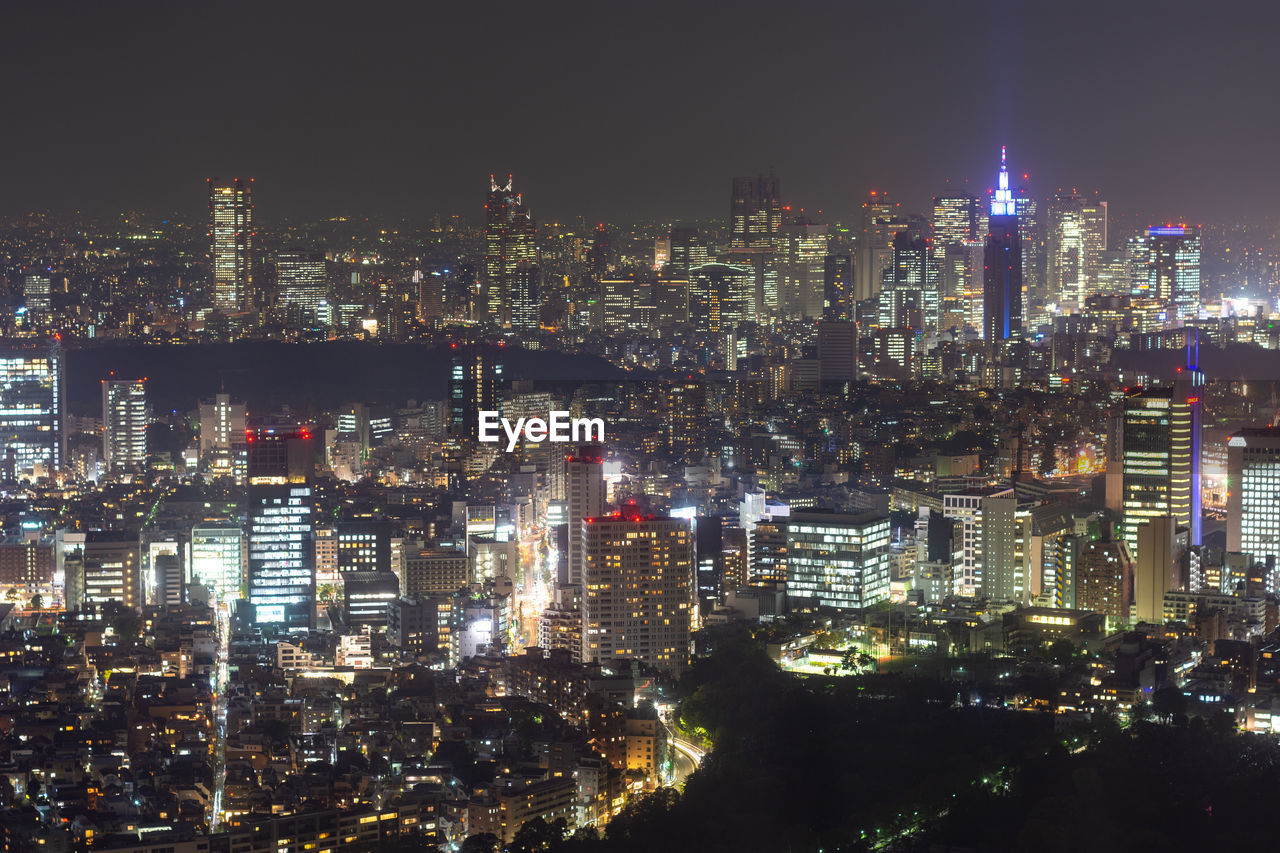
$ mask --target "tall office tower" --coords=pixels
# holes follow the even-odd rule
[[[322,252],[294,249],[277,253],[276,265],[279,302],[282,307],[300,309],[305,318],[314,321],[316,312],[322,302],[326,301],[328,290],[328,278],[325,258]]]
[[[856,324],[848,320],[820,320],[817,325],[818,339],[819,385],[825,390],[840,390],[857,382],[858,370],[858,338]]]
[[[1147,266],[1147,295],[1157,300],[1159,305],[1166,311],[1168,324],[1193,322],[1197,319],[1200,307],[1201,226],[1170,225],[1149,228],[1147,233],[1149,250]]]
[[[1139,526],[1137,534],[1138,549],[1134,565],[1134,599],[1137,620],[1150,623],[1164,624],[1163,607],[1164,594],[1181,586],[1177,576],[1175,542],[1176,524],[1171,516],[1161,516],[1152,518]]]
[[[31,274],[23,277],[23,296],[29,322],[38,322],[48,319],[52,312],[52,289],[51,278],[44,274]]]
[[[685,380],[676,380],[665,386],[662,428],[667,431],[666,444],[672,454],[678,459],[688,463],[698,463],[713,455],[713,449],[709,447],[709,398],[707,385],[700,377],[693,376]]]
[[[651,296],[654,307],[654,324],[657,329],[664,330],[689,323],[690,309],[690,284],[687,275],[680,277],[673,268],[664,268],[652,283]]]
[[[126,608],[140,610],[143,604],[139,538],[136,534],[120,531],[90,531],[85,536],[85,542],[81,560],[74,568],[69,564],[67,568],[67,609],[79,609],[87,605],[101,605],[113,601]]]
[[[27,345],[16,342],[0,342],[0,462],[12,455],[16,474],[42,467],[45,474],[52,474],[62,466],[65,456],[64,414],[65,410],[65,368],[60,344],[56,341]]]
[[[594,232],[587,258],[591,275],[596,278],[606,275],[613,264],[614,253],[608,230],[604,224],[600,222]]]
[[[1280,566],[1280,427],[1271,426],[1263,428],[1248,428],[1237,431],[1228,439],[1228,481],[1230,485],[1227,501],[1227,552],[1247,554],[1250,562],[1266,562],[1269,558]]]
[[[1084,269],[1086,297],[1096,295],[1100,292],[1098,282],[1098,273],[1103,254],[1107,250],[1109,238],[1108,225],[1108,202],[1101,200],[1095,192],[1092,197],[1084,200],[1081,209],[1084,251]]]
[[[598,445],[584,445],[567,458],[565,466],[566,496],[566,511],[569,532],[568,547],[567,577],[563,579],[564,583],[577,586],[582,584],[584,566],[582,528],[585,519],[605,515],[605,485],[603,473],[603,448]]]
[[[1150,239],[1146,234],[1132,236],[1127,239],[1123,248],[1124,257],[1128,268],[1129,282],[1128,294],[1135,298],[1154,298],[1149,291],[1150,286],[1148,265],[1150,261]]]
[[[191,533],[191,582],[208,586],[216,601],[229,602],[242,598],[245,582],[246,543],[243,531],[238,525],[205,523],[193,527]]]
[[[513,193],[513,180],[510,175],[506,185],[500,186],[490,175],[490,191],[486,201],[486,249],[484,265],[484,281],[487,308],[490,318],[504,325],[511,322],[510,294],[515,275],[521,264],[536,265],[537,259],[534,221],[520,194]]]
[[[146,464],[147,444],[147,430],[149,414],[145,385],[145,380],[109,380],[102,380],[102,414],[104,430],[104,460],[109,471],[115,472],[142,468]]]
[[[691,270],[689,280],[689,309],[690,321],[698,332],[712,334],[734,329],[739,323],[755,321],[758,317],[754,310],[756,271],[753,267],[715,263],[707,263]]]
[[[824,262],[827,255],[828,239],[828,225],[813,223],[802,215],[790,219],[782,225],[780,238],[782,262],[781,293],[781,308],[783,316],[796,319],[811,319],[822,315],[824,299]]]
[[[1203,406],[1201,399],[1205,377],[1198,367],[1199,338],[1197,329],[1188,329],[1186,333],[1186,365],[1178,370],[1172,394],[1171,449],[1173,464],[1171,472],[1171,513],[1177,521],[1188,529],[1189,543],[1194,546],[1202,545],[1202,466]]]
[[[984,310],[984,338],[990,343],[1021,337],[1023,314],[1023,256],[1017,206],[1018,202],[1013,196],[1009,183],[1005,151],[1002,146],[1001,165],[996,192],[992,199],[984,256],[983,302]]]
[[[1049,201],[1046,220],[1046,264],[1048,299],[1073,306],[1082,306],[1087,295],[1085,227],[1084,218],[1084,200],[1074,193],[1058,192]]]
[[[778,246],[783,213],[779,179],[771,175],[767,177],[734,177],[732,183],[729,249],[756,248],[775,250]]]
[[[527,262],[521,262],[511,276],[509,292],[511,307],[511,322],[512,328],[523,331],[532,331],[538,329],[540,324],[540,275],[538,267]]]
[[[296,425],[251,427],[246,436],[248,449],[247,488],[248,510],[248,597],[257,624],[294,628],[313,626],[315,605],[314,556],[314,528],[310,480],[314,463],[313,439],[309,428]]]
[[[205,455],[221,451],[231,451],[236,448],[243,446],[246,433],[246,405],[242,402],[233,400],[229,394],[221,393],[199,403],[199,437],[201,454]]]
[[[929,240],[919,230],[905,229],[895,235],[892,242],[891,266],[885,277],[880,295],[879,320],[881,328],[890,329],[910,328],[919,331],[937,328],[939,297],[934,267],[930,259],[931,250]]]
[[[690,633],[695,596],[692,535],[688,521],[631,512],[586,519],[581,528],[583,558],[583,661],[617,664],[632,658],[666,672],[678,674],[686,667],[690,652]]]
[[[611,333],[628,328],[632,324],[634,310],[643,302],[640,293],[642,285],[642,278],[640,274],[633,272],[605,276],[600,281],[601,327],[604,332]]]
[[[1023,249],[1023,276],[1024,290],[1028,298],[1036,304],[1043,304],[1046,300],[1044,263],[1045,259],[1045,241],[1040,201],[1032,195],[1027,187],[1021,186],[1014,190]]]
[[[879,293],[885,270],[891,267],[894,235],[908,226],[900,211],[900,204],[888,201],[888,195],[872,190],[869,200],[862,204],[862,221],[857,246],[855,303],[875,297]]]
[[[853,293],[853,265],[851,252],[825,255],[823,271],[823,303],[822,318],[830,320],[854,320]]]
[[[451,350],[449,388],[449,412],[448,433],[453,439],[477,438],[479,411],[497,411],[501,409],[501,386],[503,375],[503,364],[493,349],[475,346],[454,346]]]
[[[1105,614],[1109,630],[1128,623],[1133,591],[1133,571],[1134,563],[1130,550],[1125,542],[1090,541],[1081,545],[1076,560],[1074,579],[1075,608]]]
[[[224,313],[234,313],[250,309],[253,296],[252,254],[254,238],[252,179],[247,183],[237,178],[229,184],[208,179],[209,195],[212,286],[212,307]]]
[[[940,259],[947,248],[953,245],[980,241],[982,237],[978,230],[980,209],[978,199],[966,194],[958,194],[935,197],[933,201],[932,226],[933,252],[935,260]]]
[[[673,276],[677,278],[688,278],[692,269],[711,262],[712,258],[712,248],[708,239],[691,226],[674,226],[670,232],[670,260],[668,265]]]
[[[704,618],[724,599],[724,541],[722,520],[720,516],[699,515],[694,522],[694,531],[696,592],[700,615]]]
[[[889,556],[890,526],[888,517],[877,512],[850,514],[802,512],[791,514],[787,527],[787,597],[811,606],[831,607],[843,610],[861,609],[888,600],[890,580]]]
[[[1171,515],[1177,524],[1188,529],[1193,544],[1199,544],[1200,440],[1200,400],[1190,381],[1171,388],[1159,389],[1136,389],[1125,395],[1121,454],[1123,459],[1122,522],[1123,537],[1134,557],[1141,559],[1137,533],[1139,526],[1152,518]]]

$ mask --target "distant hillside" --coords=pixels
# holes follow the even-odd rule
[[[101,405],[100,381],[111,373],[124,378],[146,377],[154,409],[190,410],[200,399],[224,389],[259,410],[287,403],[301,413],[336,406],[345,401],[401,403],[409,399],[440,399],[446,396],[449,361],[448,348],[413,344],[383,344],[368,342],[336,342],[308,344],[242,342],[231,344],[171,346],[120,345],[68,350],[67,357],[68,408],[75,414],[99,414]],[[629,375],[599,358],[544,351],[531,351],[509,346],[501,349],[507,377],[514,379],[589,381],[625,378]]]

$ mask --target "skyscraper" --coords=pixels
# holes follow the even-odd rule
[[[567,517],[569,535],[568,542],[567,583],[571,585],[581,585],[583,581],[583,550],[582,527],[585,519],[605,515],[605,486],[603,472],[603,448],[598,445],[584,445],[567,458],[565,469]]]
[[[1010,189],[1005,150],[1002,146],[1001,165],[996,192],[992,200],[984,256],[983,310],[984,314],[984,338],[991,343],[1020,337],[1022,331],[1023,309],[1023,256],[1018,216],[1018,203]]]
[[[63,353],[57,341],[28,344],[11,341],[0,343],[0,458],[12,454],[16,472],[31,471],[41,465],[48,473],[53,473],[62,466],[65,454],[64,412],[65,384]]]
[[[119,380],[109,379],[102,381],[102,413],[104,432],[104,460],[109,471],[116,472],[140,468],[146,464],[147,445],[146,436],[149,413],[144,380]]]
[[[503,365],[493,349],[475,346],[455,346],[451,347],[450,358],[448,432],[452,438],[477,438],[479,411],[498,411],[501,407],[500,389],[503,375]]]
[[[695,596],[692,534],[688,521],[632,512],[623,512],[585,520],[580,531],[584,558],[583,629],[583,661],[611,663],[634,659],[667,672],[678,674],[685,668],[690,652],[690,633]]]
[[[309,627],[313,624],[315,593],[311,475],[315,457],[310,428],[291,424],[250,428],[246,436],[248,447],[248,596],[256,623],[290,628]]]
[[[511,176],[505,185],[499,185],[491,174],[490,189],[486,202],[486,248],[484,266],[484,285],[486,289],[486,303],[490,318],[504,325],[511,323],[511,294],[516,274],[522,263],[531,266],[537,263],[535,223],[521,195],[513,192],[513,180]]]
[[[773,250],[777,248],[782,221],[783,209],[780,194],[780,180],[772,175],[768,177],[734,177],[732,183],[730,249],[757,248]]]
[[[824,264],[828,248],[827,225],[814,223],[802,215],[790,219],[783,224],[780,237],[782,261],[781,308],[785,317],[807,319],[821,316],[824,308]]]
[[[248,310],[253,296],[252,254],[254,238],[252,179],[247,183],[238,178],[229,184],[216,182],[211,177],[208,181],[209,196],[212,285],[212,307],[225,314]]]
[[[1250,562],[1265,562],[1270,559],[1280,566],[1280,427],[1270,426],[1262,428],[1247,428],[1234,432],[1228,442],[1227,551],[1247,554]]]
[[[893,236],[899,231],[907,227],[908,223],[901,216],[899,203],[890,202],[886,194],[873,190],[862,208],[862,223],[857,245],[855,302],[874,297],[879,293],[884,272],[891,265]]]
[[[879,323],[882,328],[908,328],[918,331],[936,328],[938,320],[939,297],[934,267],[930,260],[931,248],[929,240],[918,229],[903,229],[893,236],[891,265],[885,276],[880,294]]]
[[[1121,454],[1123,462],[1122,503],[1122,533],[1131,553],[1139,559],[1138,527],[1153,517],[1172,516],[1178,526],[1187,528],[1192,544],[1200,544],[1200,403],[1197,387],[1189,376],[1170,388],[1136,389],[1127,393],[1124,400]]]
[[[1157,300],[1160,307],[1166,311],[1166,322],[1171,325],[1180,322],[1190,322],[1197,319],[1200,307],[1201,247],[1201,230],[1199,226],[1179,225],[1156,226],[1148,229],[1147,295]]]
[[[853,268],[852,255],[847,252],[826,255],[824,259],[823,282],[823,318],[830,320],[854,320],[853,295]]]
[[[293,249],[278,253],[276,266],[279,302],[282,307],[300,309],[308,319],[314,320],[316,311],[322,302],[326,300],[328,289],[327,271],[324,253],[300,249]]]
[[[1046,253],[1047,259],[1048,298],[1072,306],[1082,306],[1088,294],[1086,275],[1086,252],[1084,210],[1084,200],[1074,193],[1059,192],[1049,200],[1047,215]]]

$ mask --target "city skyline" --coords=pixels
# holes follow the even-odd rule
[[[384,5],[344,27],[341,5],[310,5],[301,17],[286,4],[202,12],[136,3],[105,10],[75,3],[12,11],[16,31],[53,25],[47,16],[62,11],[55,45],[19,42],[3,61],[23,85],[16,108],[36,132],[10,135],[0,146],[4,161],[24,164],[10,178],[3,216],[38,209],[106,213],[129,209],[189,211],[199,204],[194,181],[212,175],[257,177],[264,191],[261,214],[267,221],[351,215],[406,217],[472,212],[483,175],[513,173],[545,219],[720,218],[726,175],[776,172],[790,201],[833,218],[851,216],[868,190],[880,187],[916,210],[946,191],[988,192],[990,149],[1007,144],[1015,168],[1042,197],[1058,189],[1101,190],[1121,217],[1196,222],[1270,218],[1265,176],[1275,121],[1263,111],[1271,69],[1258,37],[1275,11],[1254,5],[1182,26],[1194,3],[1075,4],[1070,8],[995,2],[957,5],[914,16],[892,8],[814,3],[770,11],[770,28],[754,27],[750,14],[724,18],[712,7],[660,6],[622,27],[619,12],[566,4],[542,13],[503,4],[489,20],[472,11]],[[222,33],[235,33],[248,61],[219,62]],[[490,123],[510,131],[475,134],[464,146],[450,129]],[[629,51],[665,53],[668,63],[611,63]],[[777,75],[749,58],[763,50],[796,74]],[[482,44],[515,32],[523,49],[485,50]],[[763,108],[766,119],[742,134],[738,115]],[[220,103],[234,103],[210,128],[206,111]],[[449,33],[412,50],[417,33]],[[1052,59],[1066,56],[1074,72],[1063,75]],[[79,109],[54,107],[74,92]],[[557,27],[561,15],[572,15],[578,27]],[[947,86],[958,69],[966,86]],[[888,127],[869,120],[893,112]],[[361,46],[381,61],[363,61]],[[667,130],[681,127],[678,146]]]

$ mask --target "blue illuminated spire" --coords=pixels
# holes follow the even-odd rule
[[[999,174],[998,183],[991,205],[991,216],[1013,216],[1017,214],[1016,203],[1009,185],[1009,178],[1006,159],[1006,149],[1002,145],[1001,154],[1001,166]]]

